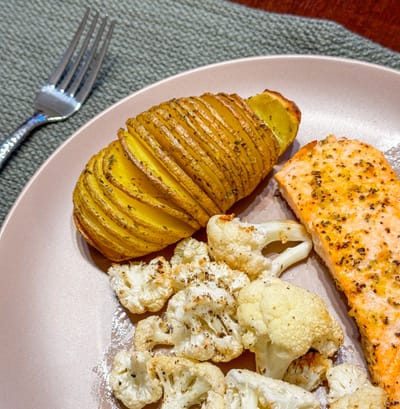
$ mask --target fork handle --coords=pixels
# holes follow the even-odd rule
[[[4,165],[10,157],[13,152],[17,149],[30,133],[37,127],[44,124],[48,121],[48,117],[44,113],[40,112],[36,112],[35,114],[19,127],[11,134],[2,141],[0,147],[0,171]]]

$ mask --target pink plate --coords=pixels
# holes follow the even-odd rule
[[[77,178],[89,157],[115,138],[117,129],[123,126],[127,118],[169,98],[219,91],[234,92],[246,97],[267,88],[279,91],[297,103],[304,115],[298,137],[290,153],[309,140],[322,138],[331,133],[364,140],[384,151],[400,142],[399,108],[400,104],[400,72],[373,65],[350,60],[313,56],[273,56],[251,58],[225,62],[193,70],[162,81],[133,94],[108,109],[86,124],[55,152],[35,175],[19,197],[3,226],[0,237],[1,272],[0,277],[0,321],[0,407],[10,409],[42,408],[89,409],[115,407],[104,388],[102,367],[115,330],[118,305],[101,266],[101,262],[78,235],[72,221],[72,192]],[[355,327],[346,314],[346,307],[316,258],[311,257],[308,261],[291,269],[282,278],[299,282],[323,296],[346,329],[346,344],[351,352],[348,359],[362,361]],[[292,217],[286,206],[272,195],[273,187],[264,183],[252,202],[239,210],[252,222],[281,217]]]

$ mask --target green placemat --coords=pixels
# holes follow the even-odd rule
[[[56,148],[88,120],[118,100],[147,85],[185,70],[221,61],[259,55],[290,54],[314,54],[352,58],[400,69],[400,54],[387,49],[357,35],[332,22],[264,12],[221,0],[106,0],[88,0],[86,4],[118,21],[115,32],[101,76],[91,96],[79,113],[62,123],[48,125],[36,131],[14,155],[0,173],[0,223],[2,223],[12,205],[27,182],[41,164]],[[24,0],[16,0],[11,3],[0,0],[0,112],[0,139],[10,133],[32,113],[32,104],[34,93],[46,80],[61,52],[65,49],[85,10],[85,6],[78,0],[43,0],[28,2]]]

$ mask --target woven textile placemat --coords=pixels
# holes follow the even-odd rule
[[[101,76],[90,98],[78,113],[65,122],[48,125],[39,129],[20,147],[0,173],[0,225],[21,191],[37,169],[53,151],[87,121],[115,102],[151,83],[189,69],[225,60],[262,55],[293,54],[311,54],[344,57],[378,64],[400,70],[400,53],[394,52],[357,35],[330,21],[275,14],[249,8],[222,0],[88,0],[84,6],[80,0],[40,0],[29,2],[22,0],[13,0],[12,5],[4,0],[0,0],[0,126],[0,140],[10,133],[32,113],[32,104],[35,91],[45,82],[78,25],[87,5],[97,10],[103,15],[107,14],[118,22]]]

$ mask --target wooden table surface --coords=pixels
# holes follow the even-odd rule
[[[329,19],[341,24],[348,29],[395,51],[400,51],[400,0],[232,0],[232,1],[252,7],[279,13],[285,13],[308,17]]]

